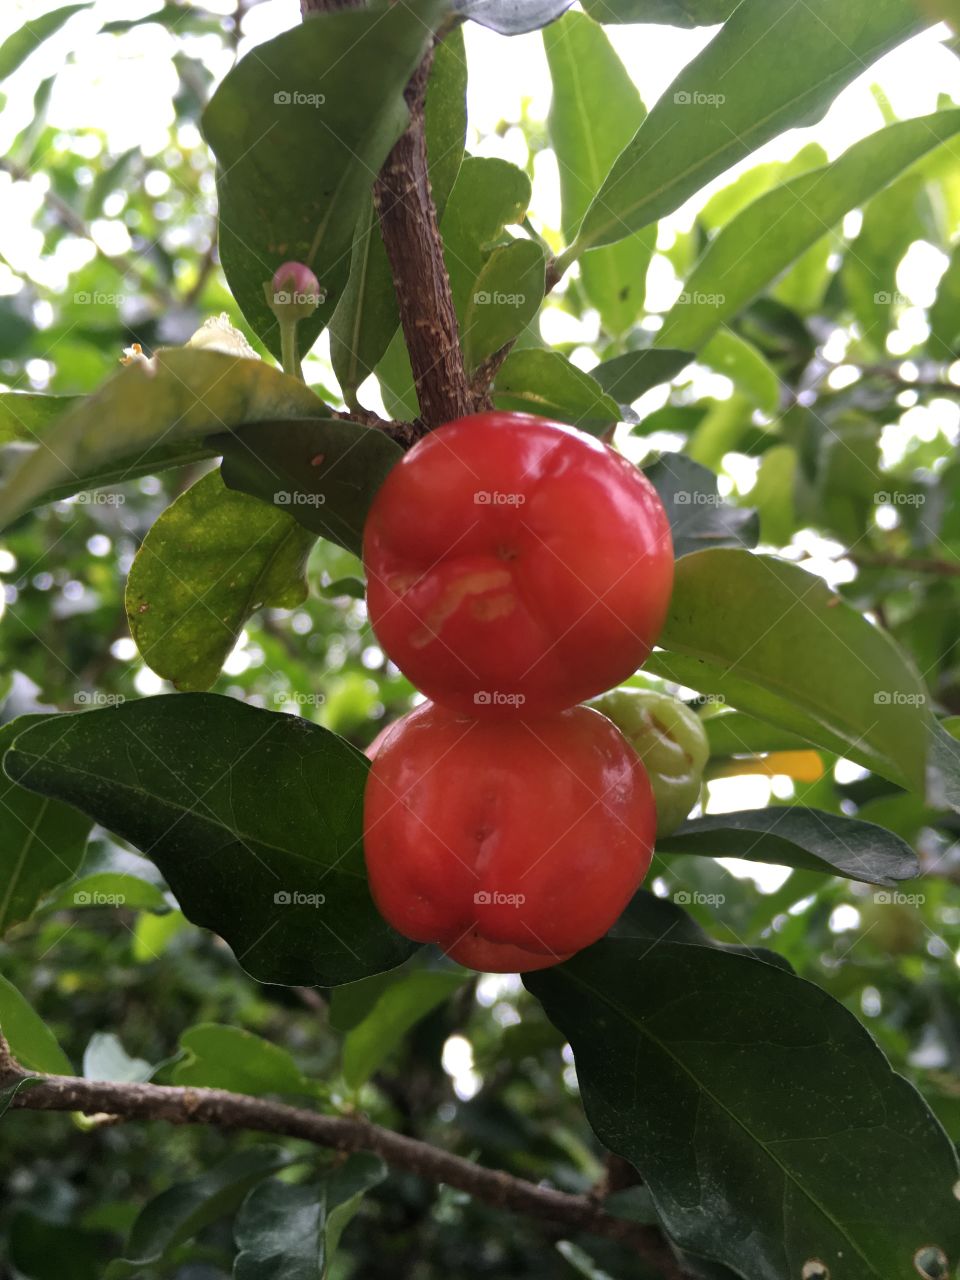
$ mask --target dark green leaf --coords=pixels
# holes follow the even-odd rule
[[[315,415],[323,410],[322,402],[300,382],[257,360],[229,356],[216,351],[185,349],[161,350],[152,369],[137,363],[121,370],[94,394],[81,400],[46,430],[39,446],[23,457],[7,478],[0,494],[0,528],[7,525],[41,501],[127,478],[212,455],[203,437],[246,423]]]
[[[21,734],[4,760],[10,776],[77,806],[141,849],[157,864],[189,920],[222,935],[250,974],[262,982],[336,986],[398,965],[417,948],[386,926],[370,899],[362,852],[362,796],[368,765],[364,756],[335,735],[299,717],[272,713],[216,695],[180,694],[54,718]]]
[[[274,354],[279,354],[279,327],[265,300],[263,287],[283,261],[302,261],[313,268],[327,299],[297,330],[301,352],[307,351],[332,315],[349,273],[351,247],[358,224],[367,209],[374,178],[409,119],[402,93],[448,6],[446,0],[409,0],[384,12],[357,10],[324,13],[260,45],[226,76],[203,114],[203,131],[219,162],[220,256],[227,279],[245,317]]]
[[[182,690],[205,690],[215,682],[246,621],[261,607],[293,608],[307,597],[305,564],[315,538],[287,514],[252,497],[226,489],[218,471],[208,473],[167,508],[151,528],[131,568],[126,587],[125,604],[130,631],[146,664]]]
[[[14,925],[28,919],[42,898],[65,881],[74,877],[81,866],[92,822],[68,806],[37,795],[0,775],[0,937]],[[51,718],[43,715],[30,715],[17,718],[0,728],[0,758],[20,731]]]
[[[330,324],[331,357],[334,371],[348,404],[353,402],[356,390],[373,371],[400,325],[391,272],[371,200],[354,241],[349,279]],[[429,81],[425,112],[425,126],[431,188],[438,217],[442,215],[462,162],[466,130],[466,102],[467,68],[461,29],[449,33],[437,46]]]
[[[657,336],[658,345],[697,349],[730,317],[735,315],[757,294],[854,207],[879,190],[918,159],[960,130],[960,111],[949,111],[894,124],[858,142],[831,164],[806,173],[770,191],[751,204],[718,232],[686,283],[681,302],[670,312]]]
[[[368,1080],[396,1049],[410,1029],[463,985],[465,978],[463,972],[425,971],[409,973],[387,986],[368,1015],[347,1034],[343,1048],[343,1073],[347,1084],[355,1090]]]
[[[833,0],[744,0],[714,40],[679,73],[618,160],[588,212],[579,233],[575,252],[615,241],[671,213],[707,183],[785,129],[817,122],[841,89],[874,60],[922,28],[924,20],[911,0],[848,0],[839,8]],[[671,345],[688,346],[684,340],[670,338]]]
[[[0,82],[8,77],[47,39],[58,31],[71,16],[90,7],[90,1],[83,3],[71,4],[30,18],[0,45]]]
[[[591,370],[591,375],[603,389],[621,404],[628,404],[638,399],[650,389],[673,380],[693,360],[693,354],[688,352],[655,348],[625,353],[606,361]]]
[[[173,1084],[188,1087],[212,1087],[256,1096],[268,1094],[308,1095],[316,1091],[315,1085],[303,1075],[290,1054],[280,1046],[235,1026],[203,1023],[182,1032],[180,1043],[187,1056],[173,1071]]]
[[[0,974],[0,1029],[17,1061],[29,1071],[68,1075],[72,1074],[72,1067],[53,1034],[32,1008],[20,992],[4,977]]]
[[[886,1280],[909,1275],[917,1248],[935,1241],[952,1259],[960,1252],[960,1217],[953,1191],[959,1169],[953,1146],[914,1088],[890,1068],[867,1031],[825,992],[780,968],[743,954],[687,944],[668,932],[659,941],[616,939],[603,941],[561,966],[526,976],[525,983],[572,1045],[587,1117],[602,1143],[635,1165],[650,1190],[667,1233],[683,1248],[729,1265],[750,1280],[798,1276],[814,1258],[826,1262],[831,1280]]]
[[[621,412],[618,403],[607,395],[593,377],[576,367],[558,352],[529,348],[514,351],[505,361],[495,382],[495,402],[498,408],[536,414],[570,424],[592,434],[601,435],[610,430],[620,420]]]
[[[253,495],[287,512],[305,528],[359,555],[364,524],[373,496],[403,451],[383,431],[338,419],[315,419],[258,424],[228,436],[215,438],[214,443],[224,453],[221,473],[228,488]]]
[[[648,669],[700,691],[724,696],[728,703],[858,762],[902,785],[923,790],[928,726],[927,693],[908,660],[886,634],[841,600],[822,580],[789,563],[740,549],[703,550],[678,562],[673,601],[660,643],[667,652],[652,656]]]
[[[120,1280],[141,1275],[144,1268],[163,1261],[176,1245],[191,1239],[204,1227],[227,1215],[238,1207],[251,1189],[288,1162],[285,1153],[278,1147],[260,1146],[232,1155],[196,1179],[169,1188],[147,1204],[132,1227],[126,1248],[126,1257],[111,1262],[106,1271],[107,1280]]]
[[[657,842],[657,852],[691,854],[710,857],[733,857],[837,874],[868,883],[888,885],[919,875],[919,864],[912,848],[892,832],[874,824],[797,806],[789,806],[710,815],[685,822],[675,833]]]
[[[712,471],[682,454],[665,454],[643,470],[658,492],[671,525],[675,554],[678,558],[708,547],[731,546],[755,546],[758,532],[756,514],[752,510],[734,507],[719,496],[717,477]]]
[[[67,1274],[71,1280],[101,1280],[104,1251],[110,1248],[111,1238],[105,1233],[82,1230],[75,1224],[63,1225],[23,1209],[10,1222],[8,1232],[10,1262],[17,1266],[18,1274],[33,1280],[60,1280]]]

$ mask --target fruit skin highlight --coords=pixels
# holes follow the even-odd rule
[[[592,702],[593,707],[611,719],[637,752],[648,774],[657,806],[657,836],[662,837],[671,834],[680,826],[700,797],[703,773],[710,756],[709,740],[700,718],[679,700],[665,693],[639,688],[621,688],[610,692]]]
[[[364,549],[370,619],[382,648],[410,680],[432,700],[480,718],[547,714],[570,707],[624,681],[646,660],[663,626],[672,588],[674,561],[669,522],[654,488],[636,467],[604,444],[574,429],[529,415],[493,412],[461,419],[429,433],[393,468],[374,500],[365,526]]]
[[[365,854],[371,890],[378,909],[393,927],[412,940],[438,943],[455,961],[483,972],[522,972],[554,965],[597,940],[613,925],[645,877],[652,858],[657,813],[649,781],[635,752],[608,718],[584,706],[535,720],[475,720],[428,702],[396,723],[375,754],[365,793]]]

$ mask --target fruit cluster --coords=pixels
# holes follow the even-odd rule
[[[364,534],[370,622],[386,654],[429,700],[389,729],[375,745],[365,801],[365,847],[371,890],[382,915],[401,933],[418,941],[438,943],[453,959],[481,971],[526,971],[555,964],[601,937],[615,921],[649,870],[657,824],[655,799],[639,754],[608,717],[579,704],[623,682],[647,659],[663,625],[672,589],[674,561],[669,523],[655,491],[641,472],[611,448],[571,428],[525,414],[486,413],[447,424],[420,441],[391,472],[373,503]]]

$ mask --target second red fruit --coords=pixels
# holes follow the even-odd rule
[[[539,715],[565,709],[622,682],[646,660],[663,625],[674,579],[670,526],[655,490],[638,469],[607,446],[571,428],[528,415],[489,412],[456,421],[428,434],[395,466],[374,500],[363,537],[370,619],[382,647],[414,685],[436,702],[476,716]]]

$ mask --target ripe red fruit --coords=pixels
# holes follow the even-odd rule
[[[365,793],[365,852],[371,892],[382,915],[402,934],[417,941],[438,943],[456,961],[481,971],[527,971],[556,964],[600,938],[612,926],[646,875],[652,855],[657,815],[649,781],[635,751],[610,721],[591,709],[579,707],[537,720],[478,721],[428,702],[398,722],[380,746],[372,765]]]
[[[476,716],[544,714],[562,710],[620,683],[646,661],[664,621],[673,583],[673,554],[669,523],[654,488],[638,469],[607,446],[571,428],[522,414],[486,413],[453,422],[427,435],[394,467],[374,500],[366,525],[364,543],[370,619],[382,647],[407,677],[432,700]]]

